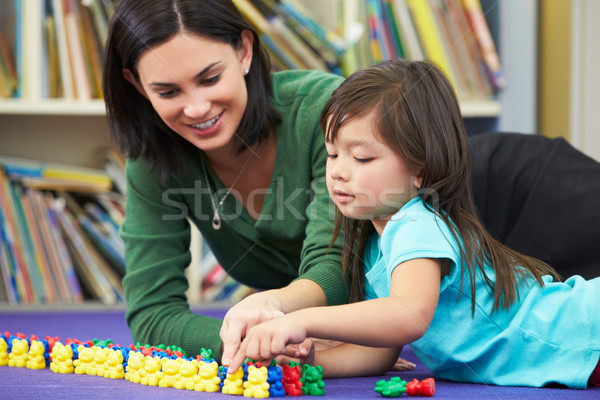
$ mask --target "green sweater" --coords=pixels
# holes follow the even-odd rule
[[[329,198],[324,180],[326,159],[323,136],[318,121],[322,108],[342,79],[337,76],[315,71],[284,71],[273,74],[273,103],[283,120],[276,128],[277,154],[271,183],[265,195],[261,216],[255,221],[234,196],[228,196],[221,208],[222,225],[220,230],[214,231],[211,224],[213,210],[201,164],[201,152],[190,144],[184,155],[188,169],[186,176],[172,176],[162,185],[158,170],[151,170],[148,163],[142,159],[128,162],[126,173],[128,187],[126,219],[120,231],[126,246],[126,275],[123,280],[127,303],[127,319],[134,340],[151,344],[180,345],[190,356],[198,354],[202,347],[212,349],[216,358],[220,360],[221,341],[219,335],[222,320],[192,313],[184,295],[189,285],[183,272],[190,262],[190,228],[188,219],[195,223],[221,265],[237,281],[259,289],[281,288],[298,278],[309,279],[320,285],[326,294],[328,304],[340,304],[348,301],[348,282],[341,274],[341,241],[328,251],[334,224],[335,209]],[[226,190],[212,169],[207,165],[210,189],[223,196]]]

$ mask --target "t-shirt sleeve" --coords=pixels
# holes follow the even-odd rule
[[[414,259],[421,258],[447,259],[451,260],[451,270],[453,276],[459,261],[458,245],[444,221],[429,210],[419,200],[410,207],[400,210],[386,226],[381,238],[381,245],[382,251],[386,258],[386,270],[388,281],[391,282],[391,275],[395,268],[403,262]]]

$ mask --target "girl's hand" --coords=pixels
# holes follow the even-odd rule
[[[287,365],[291,362],[295,362],[304,365],[302,364],[314,365],[315,350],[317,350],[316,345],[319,339],[307,338],[300,344],[289,344],[283,354],[276,357],[276,362],[278,366]]]
[[[394,371],[401,371],[414,370],[416,366],[415,364],[411,362],[400,357],[398,357],[392,369]]]
[[[306,329],[298,318],[291,318],[287,315],[253,326],[247,333],[246,336],[235,355],[231,360],[229,367],[232,371],[240,367],[246,357],[253,359],[272,359],[282,354],[284,354],[288,345],[302,343],[306,338]]]
[[[222,365],[229,365],[230,361],[234,355],[238,353],[241,341],[250,329],[256,325],[261,323],[283,315],[279,304],[276,297],[272,291],[266,291],[251,295],[239,302],[228,311],[224,318],[223,324],[220,332],[220,336],[223,342],[222,361]]]

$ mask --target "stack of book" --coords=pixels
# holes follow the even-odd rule
[[[365,33],[355,37],[348,47],[344,60],[346,74],[380,61],[398,57],[413,60],[428,60],[439,66],[453,84],[460,100],[486,100],[503,87],[505,83],[498,55],[493,41],[479,0],[349,0],[343,2],[344,16],[341,28],[351,32],[353,27],[363,26]]]
[[[101,68],[109,21],[112,16],[117,0],[2,0],[0,7],[2,22],[0,32],[0,97],[16,97],[36,100],[46,98],[87,99],[98,99],[103,97],[101,85]]]
[[[338,1],[337,14],[327,17],[335,23],[317,22],[301,0],[233,0],[237,6],[258,31],[272,58],[275,69],[316,69],[329,71],[347,76],[359,69],[387,59],[402,58],[413,60],[427,60],[437,64],[453,83],[460,100],[488,100],[505,85],[499,58],[480,4],[480,0],[352,0]],[[326,29],[333,24],[336,29]]]
[[[113,182],[109,175],[101,171],[32,161],[9,157],[0,157],[0,301],[12,304],[56,304],[80,303],[87,299],[100,301],[106,305],[125,301],[121,279],[125,271],[124,244],[118,234],[118,227],[124,219],[124,197],[113,189]]]

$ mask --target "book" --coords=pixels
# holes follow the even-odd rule
[[[432,12],[433,18],[438,28],[443,47],[445,49],[449,65],[456,80],[453,83],[454,88],[457,95],[460,100],[466,100],[474,98],[474,95],[470,89],[471,87],[467,82],[467,78],[465,74],[465,67],[458,55],[457,47],[458,47],[460,40],[455,39],[451,30],[448,16],[446,12],[445,5],[442,0],[428,0]]]
[[[470,27],[460,0],[447,0],[445,4],[450,15],[450,19],[456,27],[458,36],[460,39],[460,44],[464,45],[459,47],[459,52],[462,46],[461,58],[468,69],[466,75],[470,80],[470,84],[476,86],[474,92],[477,93],[479,98],[488,99],[491,97],[492,89],[491,84],[483,71],[485,71],[484,62]]]
[[[64,242],[51,212],[47,207],[44,196],[40,191],[34,190],[27,190],[27,195],[32,208],[33,213],[39,233],[43,249],[46,255],[47,261],[57,292],[57,300],[64,303],[79,302],[83,300],[79,283],[76,278],[71,259],[68,255]]]
[[[4,82],[6,89],[1,95],[5,97],[10,97],[16,95],[16,91],[18,86],[18,79],[16,67],[15,52],[15,38],[17,26],[16,27],[15,1],[4,1],[0,3],[0,68],[2,68],[0,76],[0,81]]]
[[[79,10],[80,22],[80,34],[86,57],[86,62],[88,73],[90,80],[90,85],[92,89],[92,94],[94,98],[103,98],[102,87],[102,72],[101,67],[103,56],[103,49],[102,44],[105,42],[101,42],[94,29],[92,17],[88,8],[82,6]]]
[[[67,42],[69,50],[73,76],[75,81],[75,89],[76,97],[80,99],[92,99],[92,89],[90,84],[91,80],[88,73],[85,51],[80,35],[79,18],[77,7],[77,3],[73,0],[64,0],[64,19],[66,28]]]
[[[36,179],[40,182],[46,180],[51,183],[56,183],[58,187],[62,184],[72,183],[74,188],[78,185],[85,187],[95,187],[99,191],[108,191],[112,186],[112,179],[103,170],[80,167],[57,163],[44,162],[35,160],[5,156],[0,156],[0,164],[4,166],[5,172],[13,178],[31,178],[31,180],[25,182],[32,182],[31,186],[35,186]]]
[[[35,294],[32,288],[32,283],[28,274],[24,260],[16,224],[14,207],[12,199],[10,185],[8,178],[4,170],[0,167],[0,208],[2,211],[4,226],[4,236],[9,249],[12,262],[11,264],[13,268],[12,274],[14,277],[16,284],[18,296],[22,303],[29,304],[35,302]]]
[[[452,44],[453,54],[459,67],[459,79],[462,79],[465,90],[467,95],[475,99],[488,99],[491,94],[490,87],[485,84],[486,78],[482,75],[472,54],[468,47],[470,40],[472,44],[474,39],[466,24],[467,29],[461,28],[461,19],[465,20],[460,0],[449,0],[445,1],[437,0],[432,0],[432,4],[435,3],[436,10],[444,20],[449,40]]]
[[[103,10],[102,5],[100,0],[82,0],[81,3],[83,7],[87,10],[93,22],[93,26],[97,36],[99,44],[101,44],[101,48],[103,48],[108,36],[108,29],[109,19]]]
[[[26,190],[21,192],[21,196],[20,200],[26,225],[28,229],[28,235],[31,241],[33,254],[44,288],[44,302],[51,303],[57,303],[59,296],[59,289],[57,281],[53,275],[48,254],[44,245],[41,232],[39,228],[39,221],[36,217],[30,194]]]
[[[45,48],[47,71],[46,69],[47,81],[47,97],[52,98],[61,98],[63,95],[63,85],[61,79],[61,71],[57,37],[56,32],[56,22],[53,13],[51,2],[51,0],[45,0],[46,4],[46,9],[44,21]]]
[[[67,246],[74,260],[78,275],[91,294],[96,298],[108,305],[117,303],[119,299],[117,296],[122,289],[120,286],[120,280],[114,276],[109,267],[106,269],[99,257],[95,252],[92,246],[82,233],[76,220],[71,213],[66,207],[66,200],[62,197],[57,197],[51,202],[51,206],[60,224],[61,230],[65,235]],[[112,285],[118,280],[117,286]]]
[[[15,64],[6,39],[4,34],[0,29],[0,97],[12,97],[17,87],[18,82]]]
[[[246,18],[258,31],[261,39],[268,50],[283,62],[289,69],[307,69],[307,64],[294,53],[289,51],[287,42],[281,36],[273,27],[265,16],[248,0],[233,0],[234,4]]]
[[[41,0],[22,0],[23,34],[23,47],[21,51],[23,59],[19,71],[21,79],[21,97],[35,101],[42,99],[42,92],[43,84],[42,80],[44,65],[41,50],[43,47],[43,8],[36,4]]]
[[[32,243],[32,237],[24,215],[21,199],[21,189],[17,182],[11,182],[9,186],[11,192],[7,194],[12,197],[15,226],[22,253],[23,263],[31,280],[35,303],[44,303],[50,301],[46,294],[40,267],[37,262],[36,255],[36,250]]]
[[[67,35],[65,10],[64,9],[62,0],[52,0],[52,7],[56,30],[56,34],[58,46],[58,50],[62,87],[63,97],[67,99],[71,99],[75,98],[75,85],[73,79],[71,64],[71,58]]]
[[[324,42],[320,37],[309,29],[308,26],[299,19],[299,14],[293,10],[293,7],[284,1],[280,3],[278,10],[284,20],[286,25],[292,30],[317,54],[321,57],[331,71],[335,73],[340,73],[340,60],[342,56],[338,54],[328,42]]]
[[[5,231],[5,220],[4,215],[5,213],[0,202],[0,267],[2,278],[0,284],[5,288],[2,290],[6,292],[5,301],[11,304],[16,304],[20,302],[19,292],[15,278],[15,274],[14,272],[16,268],[13,263],[9,240]]]
[[[51,193],[47,192],[38,198],[41,202],[40,208],[43,213],[45,211],[49,225],[50,239],[55,248],[59,261],[58,267],[62,269],[62,273],[70,290],[67,290],[71,297],[72,301],[79,303],[83,301],[83,291],[78,279],[75,264],[69,252],[66,237],[63,235],[58,217],[52,206],[54,201],[54,197]],[[58,270],[57,275],[61,274]]]
[[[497,52],[486,20],[482,10],[480,0],[462,0],[462,4],[466,15],[472,29],[478,45],[481,51],[488,75],[489,79],[495,90],[503,88],[506,84],[503,72],[500,63],[499,57]]]
[[[392,0],[393,2],[394,17],[396,18],[396,24],[399,28],[400,36],[401,41],[405,50],[405,55],[407,59],[417,61],[425,60],[425,55],[408,7],[405,0]]]
[[[427,0],[405,0],[408,6],[414,19],[416,28],[419,34],[428,60],[436,64],[451,82],[457,82],[449,64],[446,52],[443,46],[431,9]]]

